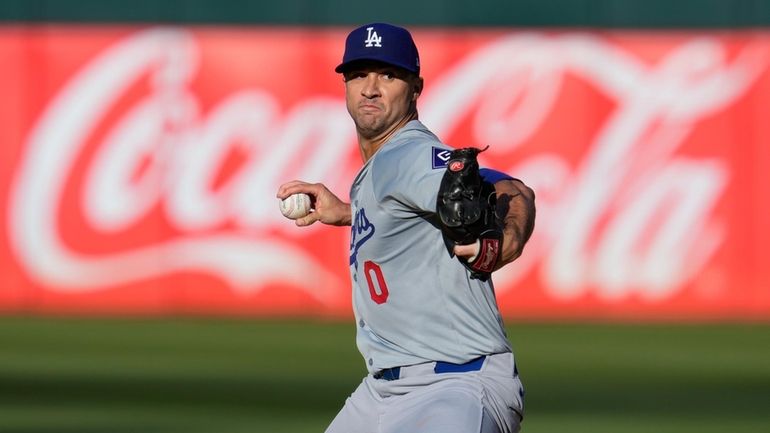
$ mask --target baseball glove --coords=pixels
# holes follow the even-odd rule
[[[454,245],[466,245],[479,242],[479,253],[471,259],[457,257],[470,272],[471,277],[485,281],[489,278],[499,258],[502,241],[502,230],[496,214],[496,195],[494,186],[483,180],[479,172],[477,155],[485,149],[463,148],[452,151],[438,191],[437,200],[437,213],[441,222],[442,230],[446,245],[452,255]]]

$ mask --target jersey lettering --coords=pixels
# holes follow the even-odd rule
[[[379,265],[371,261],[364,261],[364,270],[371,298],[376,304],[382,304],[386,302],[389,295],[389,292],[381,269]],[[373,273],[376,279],[376,285],[372,278]]]
[[[351,228],[350,247],[350,265],[355,265],[355,268],[358,269],[357,255],[359,250],[364,243],[372,237],[375,231],[375,227],[368,219],[363,208],[356,210]]]

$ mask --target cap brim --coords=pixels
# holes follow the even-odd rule
[[[365,62],[367,61],[381,63],[385,65],[389,65],[397,67],[416,74],[419,74],[419,70],[415,70],[405,65],[403,65],[397,62],[391,62],[384,60],[381,58],[359,57],[361,58],[352,59],[346,62],[340,64],[333,70],[337,73],[343,73],[352,66],[358,63]]]

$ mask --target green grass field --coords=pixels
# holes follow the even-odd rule
[[[365,372],[354,346],[354,324],[315,321],[194,319],[71,319],[0,317],[0,433],[250,432],[321,432]],[[611,325],[510,323],[508,329],[527,391],[527,414],[522,430],[527,433],[740,432],[769,432],[770,424],[770,325]]]

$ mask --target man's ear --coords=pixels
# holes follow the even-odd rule
[[[415,102],[422,92],[424,83],[424,81],[422,77],[418,77],[413,81],[412,86],[412,90],[413,94],[412,99]]]

